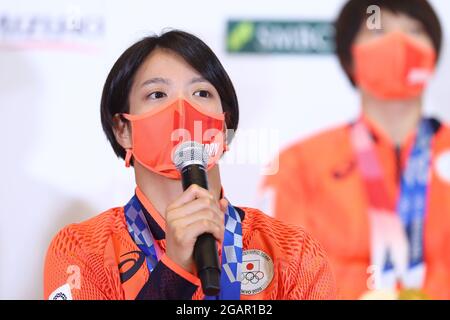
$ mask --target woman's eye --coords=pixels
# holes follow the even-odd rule
[[[206,98],[210,97],[211,95],[209,91],[205,90],[200,90],[195,92],[194,91],[194,95],[199,97]]]
[[[148,95],[147,97],[153,99],[160,99],[167,96],[164,92],[163,92],[158,91],[154,92]]]

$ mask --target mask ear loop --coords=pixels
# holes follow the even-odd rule
[[[226,121],[228,117],[228,112],[224,112],[224,119],[225,117],[224,124],[224,129],[223,133],[224,137],[223,155],[226,151],[227,152],[230,150],[228,142],[228,136],[227,121]]]
[[[132,154],[132,149],[126,149],[125,163],[125,167],[130,167],[130,165]]]

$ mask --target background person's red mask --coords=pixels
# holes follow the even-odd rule
[[[126,166],[129,166],[131,156],[144,167],[154,172],[173,179],[180,179],[180,175],[172,161],[172,155],[178,145],[183,142],[188,141],[195,141],[203,144],[208,151],[209,157],[207,170],[213,167],[218,161],[225,150],[226,145],[224,130],[224,114],[217,114],[203,110],[200,108],[191,104],[185,100],[181,99],[167,105],[153,109],[143,114],[136,115],[124,114],[122,115],[131,122],[132,136],[132,149],[127,149]]]
[[[421,95],[426,85],[434,70],[436,59],[436,55],[435,50],[424,45],[402,32],[399,31],[390,33],[377,39],[364,44],[354,45],[352,49],[354,65],[354,74],[355,80],[358,86],[378,98],[386,100],[401,100],[417,97]]]

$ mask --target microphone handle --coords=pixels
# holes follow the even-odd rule
[[[215,296],[219,294],[220,290],[220,277],[221,270],[219,264],[218,250],[217,249],[216,241],[213,235],[209,233],[204,233],[198,237],[194,246],[193,256],[196,265],[197,273],[201,281],[203,291],[206,296]],[[185,166],[181,171],[182,182],[183,190],[186,190],[191,184],[196,184],[205,189],[208,189],[207,175],[203,166],[195,164]]]
[[[208,190],[208,185],[206,172],[203,166],[195,164],[191,164],[186,166],[181,170],[181,174],[183,190],[186,190],[190,185],[195,184],[207,190]]]

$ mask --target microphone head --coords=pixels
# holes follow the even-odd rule
[[[187,141],[178,145],[174,153],[173,152],[172,160],[178,170],[182,170],[185,167],[189,165],[194,164],[202,166],[205,168],[207,167],[209,156],[207,151],[202,144],[195,141]]]

